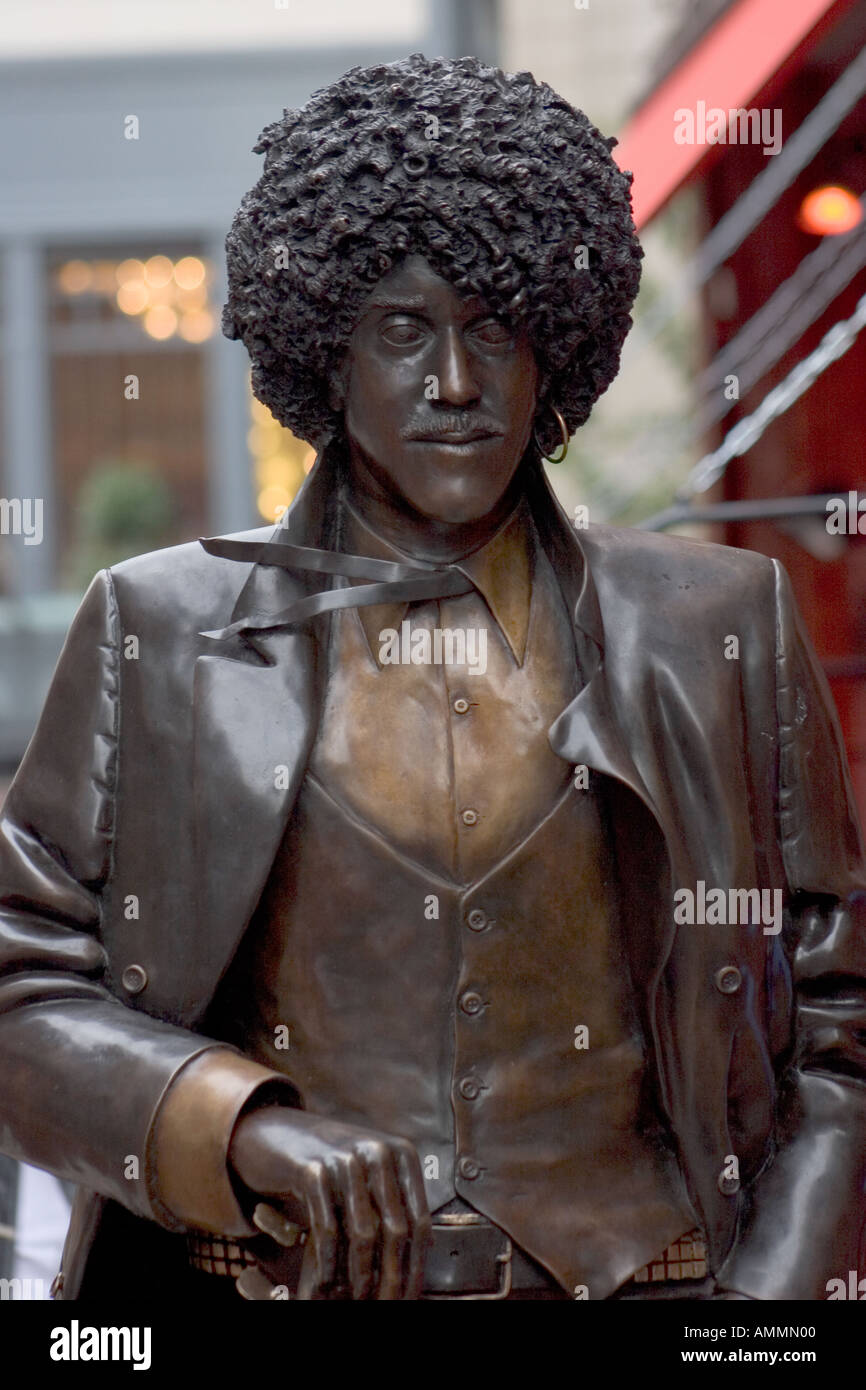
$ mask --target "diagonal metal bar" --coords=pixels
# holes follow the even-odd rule
[[[698,377],[698,390],[704,397],[691,417],[652,425],[642,431],[639,441],[625,450],[617,472],[629,476],[642,459],[662,444],[670,457],[686,451],[711,425],[724,418],[738,402],[726,399],[722,390],[725,378],[732,373],[738,376],[740,396],[746,393],[774,366],[866,264],[866,218],[860,226],[841,237],[827,236],[798,266]],[[639,494],[633,494],[625,499],[611,497],[611,505],[620,508],[634,504]],[[866,196],[860,202],[866,208]]]
[[[866,92],[866,51],[865,47],[821,99],[765,170],[755,178],[743,194],[716,225],[678,276],[676,283],[660,301],[649,310],[632,336],[631,355],[642,352],[658,335],[688,299],[709,277],[716,268],[729,258],[826,142]]]
[[[817,348],[795,366],[782,382],[765,396],[755,411],[738,422],[725,437],[717,449],[706,455],[694,466],[677,495],[677,500],[705,491],[722,475],[732,459],[744,455],[763,435],[770,423],[786,412],[814,383],[832,363],[849,351],[866,324],[866,293],[858,301],[854,312],[848,320],[837,321],[823,337]]]
[[[688,505],[689,497],[707,490],[720,478],[733,458],[743,456],[763,435],[769,425],[787,411],[814,383],[832,363],[848,352],[866,324],[866,293],[858,301],[854,314],[847,320],[838,321],[824,336],[816,349],[796,365],[784,380],[764,397],[757,409],[734,426],[717,449],[703,457],[691,471],[675,498],[674,505],[685,504],[687,508],[680,521],[697,515]],[[641,523],[643,529],[658,529],[658,519],[662,512]]]
[[[763,499],[746,499],[696,506],[686,502],[678,503],[641,522],[636,529],[659,531],[683,522],[722,523],[768,519],[782,519],[814,515],[826,516],[828,502],[835,494],[821,494],[794,497]]]
[[[698,433],[725,416],[737,402],[726,398],[723,391],[725,377],[737,375],[740,395],[744,394],[769,371],[843,290],[866,263],[866,217],[859,226],[844,236],[823,238],[816,250],[802,260],[794,273],[785,280],[728,344],[717,355],[698,379],[698,391],[705,398],[699,409],[694,431]],[[860,203],[866,211],[866,198]]]

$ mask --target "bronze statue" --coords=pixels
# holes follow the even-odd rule
[[[70,631],[42,717],[4,807],[0,856],[0,1148],[81,1184],[55,1296],[98,1300],[117,1280],[144,1298],[560,1298],[825,1299],[829,1281],[862,1267],[866,1117],[862,848],[837,719],[780,565],[756,554],[601,525],[575,530],[555,500],[543,471],[615,376],[640,273],[626,176],[589,120],[528,74],[419,56],[351,73],[263,132],[264,174],[243,202],[227,241],[230,290],[223,330],[250,350],[255,394],[319,453],[302,493],[278,525],[140,556],[95,576]]]

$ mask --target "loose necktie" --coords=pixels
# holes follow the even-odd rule
[[[279,566],[286,569],[339,575],[352,579],[370,579],[378,582],[326,590],[298,599],[275,614],[254,613],[222,629],[200,634],[213,639],[225,639],[243,631],[264,631],[296,623],[329,611],[394,602],[412,602],[465,595],[474,589],[473,581],[456,565],[438,567],[422,562],[395,562],[278,542],[247,542],[216,537],[198,539],[206,552],[219,558]]]

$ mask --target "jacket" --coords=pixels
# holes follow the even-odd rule
[[[654,1051],[664,1107],[697,1218],[707,1235],[710,1263],[724,1286],[757,1298],[823,1299],[828,1280],[864,1267],[866,1231],[866,950],[863,852],[838,720],[780,564],[749,552],[607,526],[572,530],[539,471],[528,484],[533,513],[569,604],[585,685],[550,728],[551,745],[560,756],[608,778],[630,857],[629,953],[642,982],[640,1008]],[[71,625],[39,723],[8,795],[0,824],[0,1141],[2,1151],[80,1184],[63,1263],[62,1296],[74,1297],[119,1214],[175,1234],[200,1226],[242,1236],[253,1233],[225,1171],[224,1157],[236,1116],[274,1075],[198,1029],[255,909],[304,774],[323,686],[316,637],[308,625],[254,631],[256,614],[278,611],[316,584],[279,567],[218,559],[193,542],[138,557],[96,574]],[[761,922],[677,926],[670,892],[702,884],[713,887],[782,890],[785,926],[771,935]],[[325,451],[283,525],[242,533],[236,539],[320,544],[330,481]],[[180,1096],[188,1140],[173,1187],[160,1154],[161,1126]],[[252,629],[217,641],[204,634],[249,617]]]

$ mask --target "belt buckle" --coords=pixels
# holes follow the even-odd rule
[[[499,1288],[492,1292],[466,1293],[429,1293],[423,1295],[424,1301],[500,1301],[508,1297],[512,1289],[512,1279],[513,1243],[508,1235],[502,1232],[505,1243],[505,1251],[494,1258],[500,1267],[499,1273],[500,1277]],[[464,1227],[489,1224],[484,1218],[474,1213],[442,1213],[434,1222],[434,1228]]]

